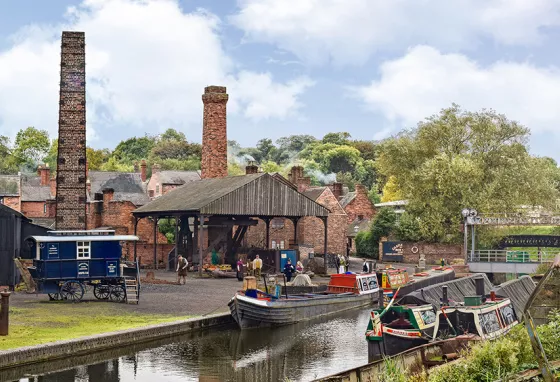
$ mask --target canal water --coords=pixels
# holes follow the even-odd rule
[[[364,336],[370,309],[339,314],[328,318],[274,329],[260,329],[240,332],[237,328],[194,333],[173,339],[74,358],[16,369],[0,374],[1,381],[39,382],[115,382],[236,381],[309,381],[367,363],[367,345]]]

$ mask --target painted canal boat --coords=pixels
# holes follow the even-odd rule
[[[256,285],[243,291],[239,291],[228,304],[233,318],[241,329],[261,327],[270,327],[287,325],[320,317],[343,311],[365,307],[379,300],[379,288],[376,274],[334,274],[331,278],[326,292],[283,296],[273,296],[256,289]]]
[[[370,361],[397,354],[412,348],[426,344],[433,341],[457,337],[469,334],[475,335],[474,340],[483,340],[492,339],[505,334],[514,326],[519,323],[511,299],[504,297],[499,297],[492,293],[488,298],[481,296],[466,296],[464,302],[451,306],[444,306],[439,309],[428,303],[413,305],[390,305],[383,309],[377,309],[372,312],[366,335],[368,342],[368,357]]]
[[[35,255],[32,266],[28,269],[36,285],[37,292],[48,294],[51,300],[67,300],[75,302],[80,301],[84,295],[87,287],[93,287],[93,294],[98,299],[119,302],[125,301],[138,303],[139,299],[140,285],[138,262],[126,262],[121,259],[123,243],[139,240],[137,236],[125,235],[115,235],[115,231],[107,230],[92,230],[90,231],[49,231],[47,236],[31,236],[26,239]]]
[[[377,272],[380,285],[384,292],[384,305],[386,306],[392,299],[396,291],[400,289],[400,295],[402,296],[426,287],[455,279],[455,273],[453,267],[435,267],[429,270],[414,273],[411,277],[406,269],[389,267]]]

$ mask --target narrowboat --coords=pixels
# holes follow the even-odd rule
[[[238,291],[228,304],[233,318],[241,329],[282,326],[325,316],[339,312],[368,306],[379,301],[379,291],[377,274],[348,274],[335,274],[331,276],[326,292],[281,296],[274,296],[256,289],[256,284],[249,286],[243,291]]]
[[[366,338],[368,342],[368,357],[371,362],[387,356],[392,356],[412,348],[443,339],[454,338],[469,334],[474,335],[474,340],[480,340],[493,339],[506,333],[519,322],[510,298],[496,295],[493,291],[488,295],[483,294],[484,286],[482,282],[477,283],[478,296],[465,296],[463,302],[450,304],[445,293],[442,299],[443,305],[439,308],[427,302],[416,299],[417,304],[398,304],[393,306],[394,298],[386,308],[372,311],[366,334]]]

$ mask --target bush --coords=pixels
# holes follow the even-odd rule
[[[416,242],[421,240],[421,233],[419,220],[406,212],[402,214],[399,224],[395,226],[395,231],[396,235],[399,240],[404,241]]]
[[[373,243],[371,231],[362,231],[357,234],[355,239],[356,247],[356,256],[361,257],[378,258],[378,251],[374,251],[374,243]],[[377,253],[377,256],[374,255]]]

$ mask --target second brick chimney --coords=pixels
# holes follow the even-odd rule
[[[334,182],[330,187],[333,194],[336,198],[339,201],[343,194],[343,184],[339,182]]]
[[[226,92],[226,87],[214,86],[207,86],[202,96],[202,100],[204,104],[203,123],[202,151],[201,166],[201,178],[219,178],[228,176],[227,153],[227,121],[226,106],[228,99],[228,95]]]
[[[50,185],[49,180],[50,182],[50,169],[48,164],[44,164],[46,165],[40,166],[39,165],[38,170],[40,177],[40,182],[41,186],[48,186]]]
[[[140,167],[141,178],[142,182],[145,182],[147,178],[147,168],[146,161],[142,159]]]
[[[246,167],[246,173],[247,175],[252,174],[257,174],[259,169],[258,166],[255,165],[253,161],[250,161],[248,165]]]

